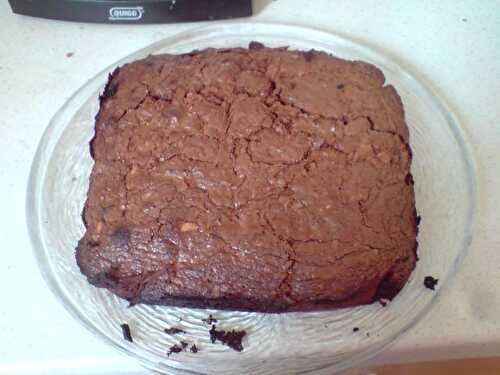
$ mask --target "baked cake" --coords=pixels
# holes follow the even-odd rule
[[[80,269],[92,285],[102,287],[131,302],[268,312],[306,311],[368,304],[380,298],[393,298],[404,285],[415,266],[417,226],[408,131],[401,100],[393,87],[385,84],[381,70],[361,61],[347,61],[316,51],[306,52],[267,48],[255,41],[246,49],[209,49],[182,55],[155,55],[114,70],[102,95],[90,149],[94,162],[83,215],[86,231],[77,248],[76,257]]]

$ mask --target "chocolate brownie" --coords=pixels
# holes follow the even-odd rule
[[[209,49],[182,55],[155,55],[114,70],[101,97],[90,151],[95,162],[83,215],[86,231],[75,252],[79,267],[93,285],[105,288],[134,303],[143,303],[270,312],[318,310],[366,304],[382,298],[392,298],[404,285],[415,266],[417,224],[412,177],[410,173],[411,154],[402,103],[395,89],[384,83],[384,74],[374,66],[360,61],[347,61],[316,51],[305,52],[268,48],[253,42],[248,49]]]

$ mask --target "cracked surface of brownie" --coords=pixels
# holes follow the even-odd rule
[[[268,48],[253,42],[248,49],[211,49],[183,55],[157,55],[125,65],[111,74],[103,95],[90,148],[95,163],[83,215],[86,231],[75,253],[79,267],[93,285],[103,287],[132,302],[272,312],[317,310],[366,304],[381,298],[392,298],[404,285],[415,266],[417,227],[413,183],[410,172],[411,154],[402,104],[394,88],[384,83],[384,75],[371,64],[341,60],[320,52],[302,52]]]

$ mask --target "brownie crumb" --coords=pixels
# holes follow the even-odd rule
[[[175,327],[170,327],[172,328],[166,328],[162,330],[167,334],[171,335],[175,335],[181,333],[185,333],[187,332],[179,328]]]
[[[122,330],[123,337],[126,341],[133,342],[133,338],[132,337],[130,328],[128,324],[125,323],[120,325]]]
[[[188,345],[188,343],[184,341],[181,341],[180,343],[182,347],[182,349],[185,349]]]
[[[389,301],[389,300],[382,298],[383,299],[379,299],[379,301],[378,301],[382,307],[386,307]]]
[[[340,84],[335,87],[340,90],[344,89],[345,85],[344,87],[344,84]]]
[[[241,331],[231,330],[232,331],[216,330],[216,325],[212,325],[212,327],[209,332],[211,342],[214,343],[218,340],[223,344],[228,346],[233,349],[240,352],[243,350],[242,341],[243,337],[246,335],[246,331],[242,330]]]
[[[197,346],[195,345],[197,344],[193,344],[190,348],[190,352],[195,353],[197,353],[199,350]]]
[[[168,358],[171,354],[175,353],[179,353],[183,350],[182,347],[181,347],[176,344],[175,344],[170,347],[168,352],[167,353]]]
[[[67,54],[66,52],[66,57],[69,58],[73,57],[74,56],[74,52],[68,52]]]
[[[216,323],[219,321],[210,314],[208,317],[209,318],[202,319],[203,322],[210,325],[211,324]]]
[[[416,220],[416,224],[418,227],[421,221],[421,216],[419,215],[417,215]]]
[[[215,331],[216,333],[216,326],[214,325],[212,325],[212,327],[209,331],[210,339],[212,343],[215,343],[217,339],[216,336]]]
[[[434,277],[430,276],[426,276],[424,279],[424,286],[429,289],[434,290],[435,290],[435,286],[436,286],[439,280],[440,279],[435,279]]]
[[[359,330],[359,328],[358,327],[354,327],[353,330],[353,332],[358,332]]]

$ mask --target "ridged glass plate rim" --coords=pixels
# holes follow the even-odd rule
[[[464,228],[462,246],[453,266],[447,274],[441,277],[441,283],[445,286],[461,264],[472,237],[477,192],[476,179],[476,166],[471,149],[466,140],[465,134],[457,118],[435,92],[426,86],[413,74],[393,61],[384,54],[366,46],[334,33],[312,28],[287,24],[247,21],[223,21],[191,29],[156,42],[130,55],[107,67],[91,79],[72,95],[54,116],[45,131],[38,146],[30,172],[26,202],[26,212],[28,228],[35,256],[38,262],[43,277],[54,294],[70,314],[91,332],[121,351],[137,359],[145,366],[151,369],[165,371],[165,366],[158,367],[157,361],[154,356],[132,350],[122,343],[111,338],[94,326],[90,320],[83,316],[62,289],[55,278],[43,246],[40,224],[40,203],[42,181],[45,175],[47,162],[61,134],[79,107],[75,103],[84,103],[92,92],[98,90],[106,76],[116,67],[147,56],[162,48],[175,45],[181,45],[185,41],[201,40],[218,35],[228,35],[236,28],[244,28],[248,32],[259,30],[255,34],[255,40],[259,41],[259,34],[263,35],[261,29],[284,40],[296,38],[304,39],[304,35],[312,35],[320,40],[327,40],[337,44],[355,47],[360,53],[360,59],[374,63],[385,70],[397,71],[415,84],[428,101],[433,102],[436,108],[446,120],[458,146],[461,149],[470,182],[467,187],[470,199],[467,209],[467,221]],[[442,287],[432,297],[430,301],[414,319],[410,321],[399,331],[386,338],[375,350],[367,350],[355,354],[347,360],[336,364],[335,370],[340,370],[375,356],[412,327],[430,310],[442,293]],[[194,373],[194,372],[171,368],[178,373]],[[310,370],[313,371],[332,366],[327,365]]]

